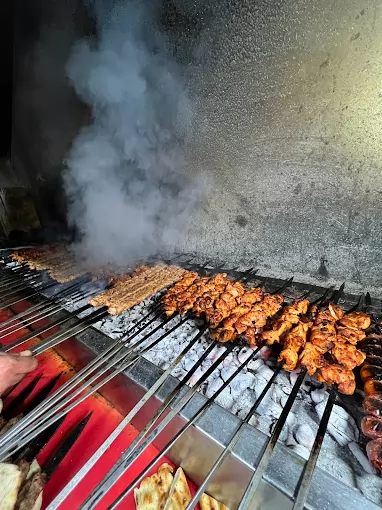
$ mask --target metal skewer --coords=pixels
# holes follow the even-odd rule
[[[58,299],[56,303],[50,299],[49,300],[45,298],[42,302],[36,304],[24,311],[16,314],[10,318],[0,323],[0,330],[17,320],[21,318],[26,316],[32,312],[41,311],[47,307],[59,306],[61,298],[63,299],[72,293],[77,286],[80,292],[81,285],[85,284],[81,282],[73,285],[62,290],[53,296],[54,299]]]
[[[112,364],[108,363],[106,367],[90,379],[82,386],[69,395],[67,399],[58,404],[44,415],[40,419],[38,423],[33,422],[27,430],[23,434],[21,440],[19,436],[9,442],[3,450],[6,451],[14,448],[8,453],[4,453],[0,450],[0,457],[12,455],[52,424],[64,416],[120,373],[136,363],[140,356],[156,345],[188,319],[184,319],[151,344],[140,351],[140,353],[134,353],[128,352],[123,354],[112,360]],[[99,382],[93,385],[93,383],[111,369],[115,370]],[[77,395],[80,398],[69,404]],[[121,364],[115,368],[116,362]]]
[[[201,418],[212,405],[216,399],[231,383],[242,371],[249,362],[253,360],[256,355],[258,354],[262,347],[260,346],[255,350],[219,388],[203,405],[167,444],[160,452],[129,485],[120,496],[121,499],[127,496],[142,480],[147,474],[157,463],[174,445],[177,441],[186,431],[190,427]]]
[[[207,348],[203,355],[194,365],[186,376],[176,387],[160,407],[155,415],[145,426],[127,449],[123,453],[119,459],[103,480],[81,506],[79,510],[94,508],[94,505],[99,502],[115,483],[119,480],[122,475],[170,422],[187,404],[192,398],[200,387],[216,369],[232,350],[234,345],[228,346],[226,350],[218,356],[216,360],[211,366],[200,378],[171,409],[155,429],[144,439],[146,435],[150,430],[153,425],[166,410],[168,410],[169,406],[175,399],[186,383],[196,371],[201,364],[200,361],[206,354],[212,351],[211,346],[215,347],[214,343]],[[116,508],[112,506],[108,508]]]
[[[143,325],[145,321],[153,312],[158,307],[154,307],[154,310],[149,312],[137,322],[135,326],[131,327],[123,337],[112,344],[102,353],[91,362],[78,372],[70,379],[65,383],[52,395],[44,402],[44,406],[37,408],[28,416],[28,420],[32,420],[39,416],[49,404],[53,405],[52,401],[57,401],[72,391],[74,387],[81,383],[83,381],[100,366],[123,348],[124,344],[131,341],[148,326],[156,320],[160,315],[155,315],[148,323]],[[11,437],[23,428],[22,424],[20,421],[16,426],[11,429],[9,437]],[[0,437],[0,447],[3,443]],[[25,426],[29,425],[27,422]]]
[[[337,389],[335,385],[333,385],[329,392],[329,396],[318,430],[308,461],[306,464],[298,484],[295,502],[293,506],[293,510],[304,510],[305,505],[314,471],[319,455],[330,417],[337,395]]]
[[[115,440],[123,431],[139,411],[158,390],[162,387],[173,370],[180,362],[184,357],[199,340],[206,330],[202,329],[191,341],[181,353],[174,359],[161,376],[133,408],[104,442],[93,455],[50,504],[49,509],[57,508],[82,480],[112,444]]]
[[[46,332],[53,328],[63,324],[74,319],[70,316],[66,317],[60,318],[56,320],[51,322],[44,326],[32,331],[28,334],[1,349],[0,348],[0,352],[8,352],[14,348],[21,345],[38,336],[41,334]],[[90,308],[90,305],[86,305],[80,309],[76,312],[82,313]],[[65,333],[71,332],[69,330],[65,330]],[[78,325],[79,323],[75,324]]]
[[[283,427],[295,400],[306,374],[306,370],[302,370],[299,375],[294,385],[286,403],[273,431],[272,435],[269,440],[268,440],[260,461],[249,483],[238,508],[238,510],[244,510],[249,509],[253,498],[260,482],[266,470]]]

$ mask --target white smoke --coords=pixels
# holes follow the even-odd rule
[[[187,220],[200,195],[201,185],[196,177],[186,179],[184,175],[184,151],[191,132],[192,110],[182,72],[171,57],[167,41],[155,27],[155,11],[141,0],[96,10],[97,41],[83,41],[76,45],[67,66],[68,75],[78,95],[92,108],[92,123],[80,131],[67,157],[64,184],[69,201],[68,222],[78,230],[80,237],[77,251],[90,265],[124,265],[157,252],[170,252],[186,229]]]

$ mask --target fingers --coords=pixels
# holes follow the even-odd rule
[[[24,375],[32,371],[37,368],[38,363],[36,358],[29,355],[30,356],[20,356],[13,360],[12,359],[14,368],[16,374],[22,374]]]
[[[17,383],[28,373],[32,371],[36,368],[38,363],[36,358],[31,356],[31,353],[24,354],[25,352],[18,355],[1,353],[0,360],[0,394],[7,388]]]

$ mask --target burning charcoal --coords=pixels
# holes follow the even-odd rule
[[[248,363],[247,368],[254,372],[257,372],[260,367],[264,365],[264,361],[260,358],[258,358]]]
[[[205,394],[207,397],[208,398],[212,397],[215,393],[220,388],[223,383],[220,377],[216,377],[211,380],[208,381],[207,388],[205,392]]]
[[[294,371],[289,373],[290,383],[291,383],[293,387],[299,375],[299,372],[296,372]]]
[[[295,445],[290,447],[291,450],[301,457],[307,460],[308,460],[310,453],[309,449],[301,445]]]
[[[303,446],[310,449],[313,445],[315,438],[315,434],[312,429],[308,424],[304,424],[298,426],[294,433],[294,435],[298,443]]]
[[[274,384],[271,390],[271,396],[273,400],[274,401],[281,404],[282,399],[287,398],[282,390],[278,384]]]
[[[221,378],[225,381],[227,381],[236,370],[236,367],[233,365],[229,366],[224,366],[220,371]]]
[[[326,388],[322,388],[320,389],[316,389],[312,391],[310,395],[312,400],[315,404],[319,404],[320,402],[324,401],[326,396],[327,396]]]
[[[367,473],[373,474],[377,473],[377,471],[370,463],[367,457],[362,450],[359,445],[355,442],[350,442],[348,446],[349,446],[349,449],[354,456],[362,467]]]
[[[274,371],[270,368],[265,365],[262,365],[257,371],[256,375],[259,375],[264,378],[267,382],[270,380],[274,373]]]
[[[371,474],[367,474],[357,478],[357,485],[363,494],[375,502],[380,504],[382,491],[382,478],[376,476]]]
[[[252,351],[250,348],[244,347],[245,348],[241,349],[237,356],[239,363],[240,364],[241,364],[251,355]]]
[[[354,420],[343,408],[335,404],[333,407],[328,426],[328,431],[342,447],[353,441],[358,441],[359,433],[358,429]],[[316,405],[315,410],[321,420],[326,404],[325,400]]]

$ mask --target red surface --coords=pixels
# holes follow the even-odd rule
[[[44,489],[44,509],[91,456],[123,418],[119,412],[107,401],[97,394],[88,398],[67,415],[63,424],[38,457],[38,461],[42,466],[65,435],[92,410],[93,414],[81,435],[74,446],[61,463]],[[132,426],[128,426],[79,485],[61,506],[61,510],[72,510],[78,508],[116,461],[123,450],[131,443],[138,433]],[[59,381],[57,387],[65,382],[73,372],[73,368],[52,349],[38,356],[39,362],[38,368],[28,376],[6,400],[6,404],[36,376],[42,373],[42,378],[31,395],[31,397],[50,380],[60,372],[64,372]],[[144,451],[134,464],[107,495],[97,506],[97,510],[104,510],[157,454],[158,450],[152,446]],[[24,329],[1,339],[2,344],[9,344],[29,331]],[[128,510],[135,508],[132,491],[118,507]],[[9,310],[0,310],[0,323],[13,315]],[[12,308],[16,312],[20,312],[28,307],[27,303],[23,302]],[[149,474],[154,473],[164,461],[174,466],[167,458],[162,458],[156,467]],[[40,339],[35,339],[16,350],[24,350]],[[34,324],[33,327],[37,329],[48,321],[44,320]],[[53,328],[42,337],[50,336],[53,332]],[[190,482],[191,491],[194,492],[195,488]]]

